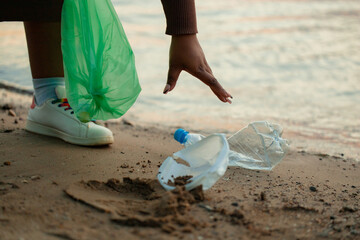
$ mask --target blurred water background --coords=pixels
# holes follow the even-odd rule
[[[199,32],[198,37],[214,74],[234,98],[231,105],[220,102],[207,87],[187,73],[182,73],[175,90],[167,95],[161,94],[166,82],[170,37],[165,35],[165,19],[160,0],[112,0],[135,53],[138,72],[143,90],[135,106],[124,116],[132,121],[175,127],[179,126],[194,130],[202,129],[211,132],[233,133],[252,121],[267,120],[281,124],[284,128],[284,136],[292,141],[292,146],[298,150],[324,152],[332,155],[345,154],[345,157],[360,159],[360,0],[229,0],[225,1],[209,0],[196,0]],[[32,86],[23,27],[21,23],[0,23],[0,79],[27,87]]]

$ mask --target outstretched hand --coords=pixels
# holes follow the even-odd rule
[[[197,78],[210,87],[213,92],[222,102],[226,102],[231,103],[232,96],[225,90],[213,75],[212,71],[207,62],[203,51],[201,47],[195,33],[190,35],[180,35],[172,36],[172,40],[170,48],[169,68],[168,75],[167,83],[164,89],[164,94],[165,94],[174,89],[175,86],[181,71],[185,70],[186,71]]]

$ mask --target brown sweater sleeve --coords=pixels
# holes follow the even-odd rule
[[[177,35],[194,34],[198,32],[197,29],[196,15],[195,4],[194,0],[161,0],[165,14],[167,23],[166,34],[171,35]]]

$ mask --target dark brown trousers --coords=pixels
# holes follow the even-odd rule
[[[42,21],[55,22],[61,20],[61,12],[63,0],[0,0],[0,21]]]

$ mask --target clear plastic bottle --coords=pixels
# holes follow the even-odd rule
[[[270,123],[266,121],[260,121],[256,122],[253,122],[227,139],[230,147],[229,156],[229,166],[238,166],[244,168],[256,170],[271,170],[281,161],[288,151],[289,145],[286,139],[281,138],[282,133],[282,129],[280,125]],[[186,147],[204,138],[202,135],[190,133],[182,129],[178,129],[174,135],[175,139]]]

